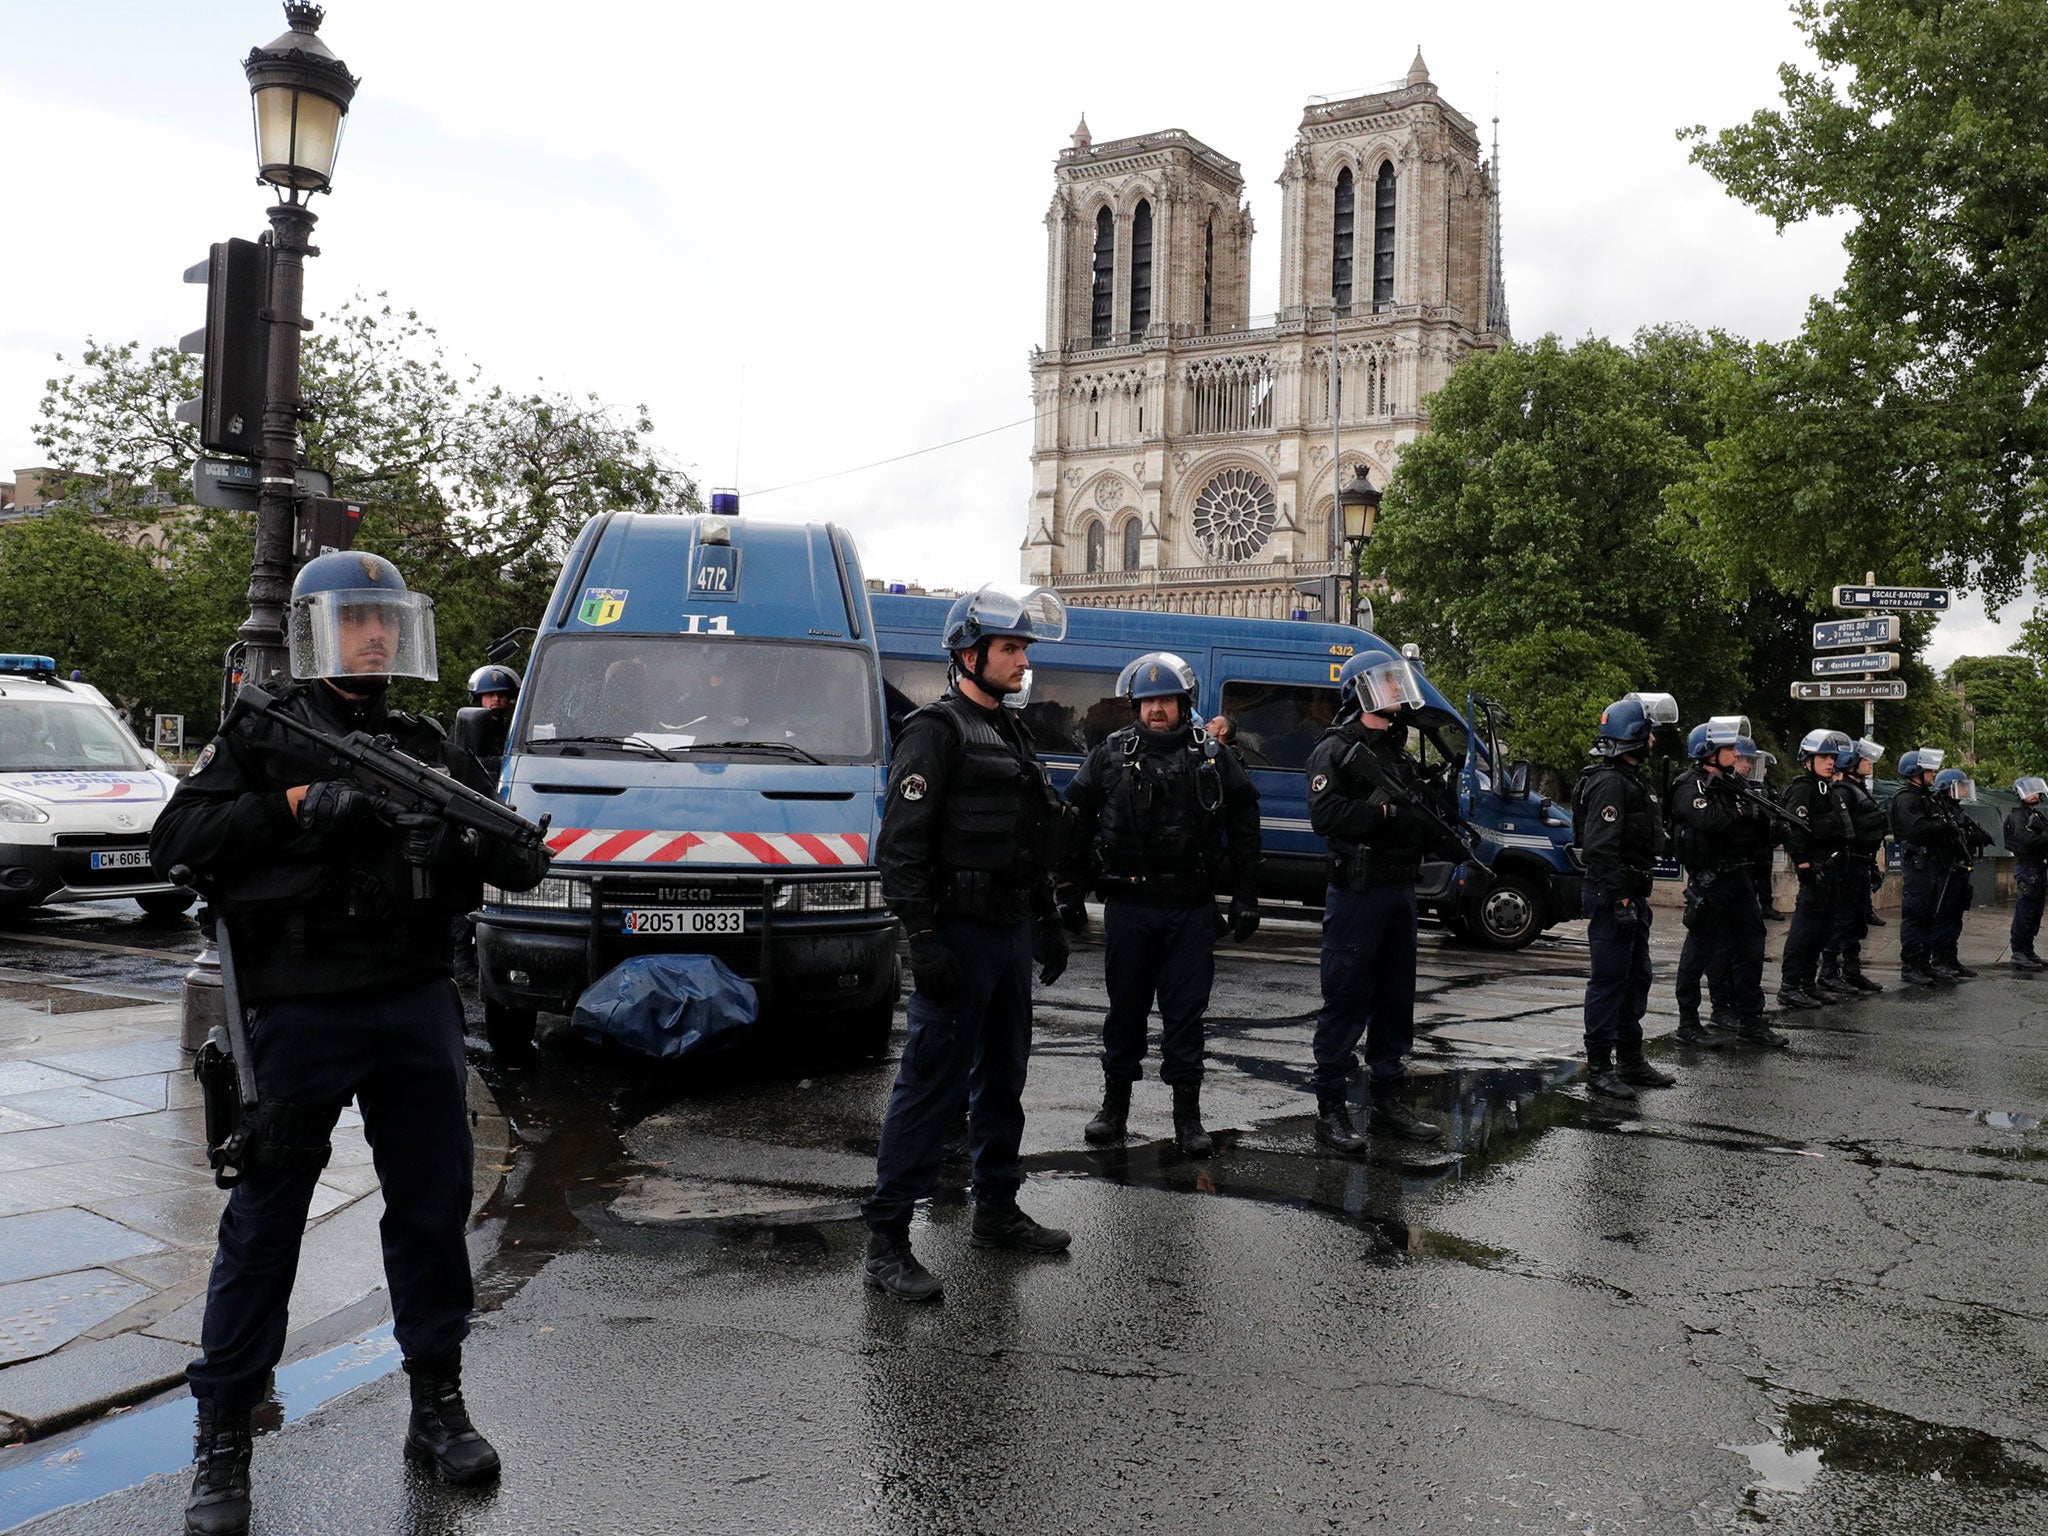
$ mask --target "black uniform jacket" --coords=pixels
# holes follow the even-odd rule
[[[1752,803],[1742,789],[1725,776],[1695,765],[1675,781],[1669,803],[1670,816],[1677,833],[1679,853],[1689,873],[1746,869],[1754,863],[1760,846],[1768,850],[1768,835],[1759,831],[1767,822],[1766,814]]]
[[[237,977],[247,1002],[397,989],[451,974],[448,918],[475,908],[484,880],[512,890],[531,889],[546,873],[547,851],[447,831],[423,882],[404,857],[405,832],[378,819],[318,834],[302,828],[287,804],[288,788],[337,776],[284,731],[258,720],[241,722],[209,743],[160,816],[150,838],[151,859],[161,877],[183,864],[212,885],[235,940]],[[487,795],[495,790],[469,754],[450,747],[437,723],[386,709],[382,697],[353,701],[318,681],[294,684],[281,707],[337,737],[355,731],[392,738],[398,749]]]
[[[1889,803],[1892,829],[1910,856],[1940,864],[1960,862],[1966,858],[1965,845],[1960,830],[1945,813],[1931,788],[1909,782],[1902,785]]]
[[[2008,813],[2003,826],[2005,848],[2021,863],[2039,864],[2048,859],[2048,804],[2029,805],[2021,802]]]
[[[940,916],[1004,924],[1051,913],[1063,807],[1035,756],[1028,732],[1014,710],[978,706],[955,689],[907,719],[894,743],[884,811],[876,848],[884,901],[912,935],[930,929]]]
[[[1583,770],[1573,794],[1574,835],[1585,859],[1585,881],[1608,898],[1647,897],[1652,887],[1654,864],[1665,848],[1665,835],[1654,796],[1636,764],[1618,758],[1597,760]]]
[[[1367,754],[1394,783],[1425,794],[1431,791],[1397,737],[1388,730],[1369,728],[1355,717],[1325,731],[1312,750],[1306,768],[1311,828],[1328,842],[1334,863],[1333,879],[1342,879],[1362,865],[1367,883],[1414,882],[1424,860],[1432,856],[1462,857],[1462,849],[1447,847],[1436,825],[1398,794],[1375,788],[1362,769],[1361,754]],[[1456,817],[1455,805],[1446,808],[1447,817]]]
[[[1210,899],[1227,872],[1231,894],[1255,900],[1260,848],[1259,795],[1234,753],[1190,725],[1159,733],[1135,723],[1112,733],[1092,750],[1066,789],[1066,800],[1076,809],[1063,878],[1120,898],[1161,905],[1189,905]]]
[[[1847,852],[1854,841],[1854,827],[1849,798],[1839,782],[1824,780],[1809,770],[1798,775],[1786,789],[1780,801],[1795,819],[1785,825],[1784,844],[1793,865],[1818,866],[1834,854]]]
[[[1851,851],[1860,859],[1871,859],[1881,850],[1889,829],[1888,818],[1876,797],[1859,775],[1840,780],[1843,794],[1851,816],[1852,830]]]

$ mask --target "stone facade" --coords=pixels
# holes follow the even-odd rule
[[[1333,434],[1345,484],[1362,463],[1383,487],[1402,447],[1427,429],[1423,403],[1468,351],[1497,347],[1509,334],[1499,255],[1497,157],[1482,161],[1476,125],[1441,100],[1418,53],[1401,88],[1308,106],[1283,166],[1282,267],[1278,313],[1250,315],[1249,262],[1252,228],[1239,165],[1177,128],[1096,145],[1084,120],[1059,158],[1050,212],[1046,339],[1031,361],[1037,423],[1022,573],[1078,604],[1283,618],[1304,605],[1296,585],[1335,570]]]

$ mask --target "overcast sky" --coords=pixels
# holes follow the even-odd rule
[[[1785,0],[1337,4],[1160,6],[629,3],[625,0],[334,0],[321,35],[361,79],[306,284],[312,312],[357,290],[388,290],[497,382],[573,389],[650,407],[664,448],[710,486],[737,482],[762,515],[839,519],[857,534],[870,575],[962,585],[1015,577],[1028,490],[1029,426],[775,495],[769,490],[1028,418],[1028,349],[1042,341],[1046,213],[1054,160],[1084,109],[1097,141],[1179,126],[1242,164],[1255,221],[1253,311],[1277,307],[1280,166],[1308,98],[1384,88],[1404,73],[1419,43],[1444,98],[1480,124],[1501,117],[1506,278],[1515,335],[1615,336],[1665,320],[1781,338],[1841,275],[1840,228],[1774,230],[1687,162],[1679,125],[1724,126],[1777,99],[1776,66],[1799,51]],[[9,76],[0,151],[0,472],[40,462],[31,429],[42,384],[87,338],[167,342],[201,323],[201,294],[178,279],[211,241],[264,229],[240,58],[282,30],[281,7],[265,0],[0,0],[0,52]],[[2002,649],[2011,635],[1970,606],[1937,629],[1933,658]]]

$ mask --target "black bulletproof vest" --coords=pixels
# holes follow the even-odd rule
[[[1588,764],[1575,783],[1573,797],[1573,846],[1580,846],[1581,830],[1587,825],[1591,791],[1602,776],[1613,775],[1623,784],[1620,857],[1632,868],[1649,869],[1654,862],[1664,843],[1661,818],[1655,797],[1639,773],[1630,773],[1611,760]]]
[[[942,909],[953,915],[1002,921],[1030,915],[1032,891],[1058,855],[1051,842],[1057,824],[1059,803],[1044,770],[1023,744],[998,727],[980,709],[954,693],[927,707],[950,722],[959,743],[959,757],[949,770],[948,787],[940,813],[936,851],[941,876],[936,894]]]
[[[1224,786],[1213,755],[1220,749],[1208,736],[1185,729],[1152,740],[1135,724],[1113,733],[1105,743],[1111,754],[1103,806],[1098,818],[1095,855],[1099,875],[1104,882],[1135,885],[1161,896],[1185,895],[1195,900],[1208,895],[1222,868],[1221,812]]]

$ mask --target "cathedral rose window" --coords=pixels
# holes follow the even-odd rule
[[[1265,547],[1276,523],[1274,490],[1262,476],[1247,468],[1226,468],[1215,475],[1202,489],[1193,508],[1193,530],[1210,559],[1219,563],[1246,561]]]

